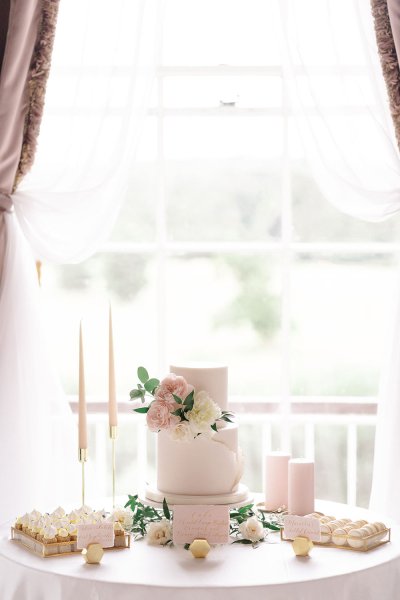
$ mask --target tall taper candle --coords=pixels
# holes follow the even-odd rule
[[[84,363],[83,347],[82,330],[82,323],[80,323],[79,346],[79,412],[78,416],[79,430],[79,449],[87,449],[87,418],[86,409],[85,386]]]
[[[117,411],[116,392],[115,377],[114,356],[113,337],[112,316],[111,305],[109,311],[109,400],[108,404],[109,416],[109,424],[110,428],[117,425]]]
[[[289,462],[288,495],[288,510],[290,514],[294,514],[299,516],[303,516],[314,512],[314,499],[315,495],[314,480],[314,461],[303,459],[291,459]]]

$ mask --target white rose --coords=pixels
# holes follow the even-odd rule
[[[146,530],[148,543],[154,545],[164,545],[172,539],[172,529],[171,524],[167,519],[163,519],[157,522],[153,522],[148,525]]]
[[[126,511],[124,517],[122,524],[124,528],[130,530],[133,524],[133,515],[132,511]]]
[[[188,442],[193,439],[193,434],[189,423],[185,421],[182,421],[169,430],[169,434],[172,440],[175,441]]]
[[[111,520],[115,522],[120,522],[122,523],[125,517],[126,512],[127,512],[123,507],[117,506],[117,508],[116,506],[111,514]]]
[[[203,433],[209,433],[211,427],[221,416],[221,409],[210,397],[206,391],[200,391],[194,394],[194,402],[192,410],[187,413],[187,417],[191,428],[194,434]]]
[[[264,538],[264,529],[262,523],[254,516],[249,518],[244,522],[239,525],[239,530],[245,540],[246,539],[253,541],[251,542],[256,542]]]

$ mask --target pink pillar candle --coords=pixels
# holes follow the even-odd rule
[[[80,324],[79,341],[79,393],[78,416],[79,445],[79,449],[87,449],[87,413],[86,408],[85,385],[84,362],[82,330],[82,324]]]
[[[265,460],[265,507],[268,509],[275,510],[282,506],[288,507],[288,465],[290,458],[289,454],[281,452],[273,452],[266,455]]]
[[[289,461],[288,480],[288,510],[290,514],[294,514],[299,516],[303,516],[314,512],[315,485],[314,484],[314,461],[303,459],[292,459]]]
[[[114,353],[113,340],[112,314],[110,305],[109,316],[109,399],[108,403],[109,419],[109,427],[117,426],[118,422],[117,415],[116,386],[115,381]]]

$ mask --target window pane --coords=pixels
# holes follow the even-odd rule
[[[276,4],[262,0],[201,0],[169,0],[166,4],[164,32],[164,63],[168,65],[185,65],[246,64],[253,65],[277,63],[279,59],[281,43],[279,39],[279,26],[277,26],[279,15]]]
[[[169,161],[166,165],[167,213],[168,235],[171,240],[204,241],[247,241],[252,240],[271,241],[279,239],[281,228],[280,223],[281,183],[277,169],[268,168],[259,160],[232,160],[221,161],[190,160],[184,161]]]
[[[318,424],[315,429],[315,462],[316,498],[345,503],[347,498],[347,475],[346,470],[347,466],[346,443],[346,427],[340,425]]]
[[[374,456],[375,427],[370,425],[362,425],[357,428],[358,443],[357,446],[357,505],[359,506],[368,507],[370,498],[372,475]]]
[[[280,119],[258,118],[176,118],[166,119],[165,152],[169,159],[166,164],[166,185],[168,232],[171,240],[259,240],[266,241],[277,239],[280,234],[281,183],[279,159],[282,148],[282,124]]]
[[[110,241],[145,242],[154,242],[156,235],[156,212],[158,183],[157,166],[154,162],[146,161],[140,161],[132,173],[128,186],[126,197],[110,237]]]
[[[229,365],[229,385],[231,395],[252,395],[269,396],[278,393],[281,373],[279,345],[280,310],[280,283],[279,264],[269,256],[221,256],[217,257],[197,256],[183,256],[169,259],[167,269],[167,355],[171,360],[188,361],[207,361],[222,362]]]
[[[233,103],[240,108],[249,107],[279,107],[282,103],[282,81],[280,77],[274,76],[205,76],[165,77],[163,81],[163,95],[165,106],[170,107],[204,107],[211,108],[219,107],[221,103]]]
[[[100,254],[78,265],[67,265],[60,267],[45,267],[43,275],[43,289],[52,338],[51,347],[64,390],[71,394],[76,394],[78,387],[78,341],[79,323],[82,318],[84,337],[86,384],[87,393],[105,399],[108,382],[108,301],[112,304],[113,311],[116,379],[119,393],[128,399],[130,390],[136,382],[136,367],[145,363],[149,369],[155,369],[156,321],[154,260],[148,256],[113,254]]]
[[[240,118],[231,116],[222,116],[220,117],[193,117],[189,118],[171,117],[165,119],[165,157],[170,158],[205,158],[209,159],[222,158],[239,158],[252,157],[268,159],[281,157],[283,149],[283,119],[279,117],[253,117],[241,116]]]
[[[395,277],[396,261],[385,257],[363,256],[342,256],[338,257],[301,255],[293,263],[291,304],[292,318],[291,361],[291,390],[294,395],[375,395],[378,389],[381,360],[395,297]]]

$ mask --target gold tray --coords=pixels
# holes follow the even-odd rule
[[[60,542],[46,544],[32,537],[21,530],[11,527],[11,541],[15,541],[21,544],[36,555],[44,558],[56,556],[64,556],[83,552],[81,550],[76,548],[78,542],[74,541]],[[130,547],[130,534],[124,533],[125,535],[115,536],[115,545],[110,548],[105,548],[105,550],[116,550],[125,549]]]
[[[336,544],[332,542],[322,543],[324,542],[313,542],[313,544],[317,546],[348,550],[359,552],[366,552],[390,542],[391,538],[391,528],[387,528],[377,533],[372,534],[363,538],[359,538],[345,534],[336,534],[335,537],[343,539],[343,544]],[[358,543],[362,542],[361,547],[354,547],[348,544],[348,540],[354,540]],[[293,541],[293,539],[285,537],[283,527],[280,532],[282,541]]]

